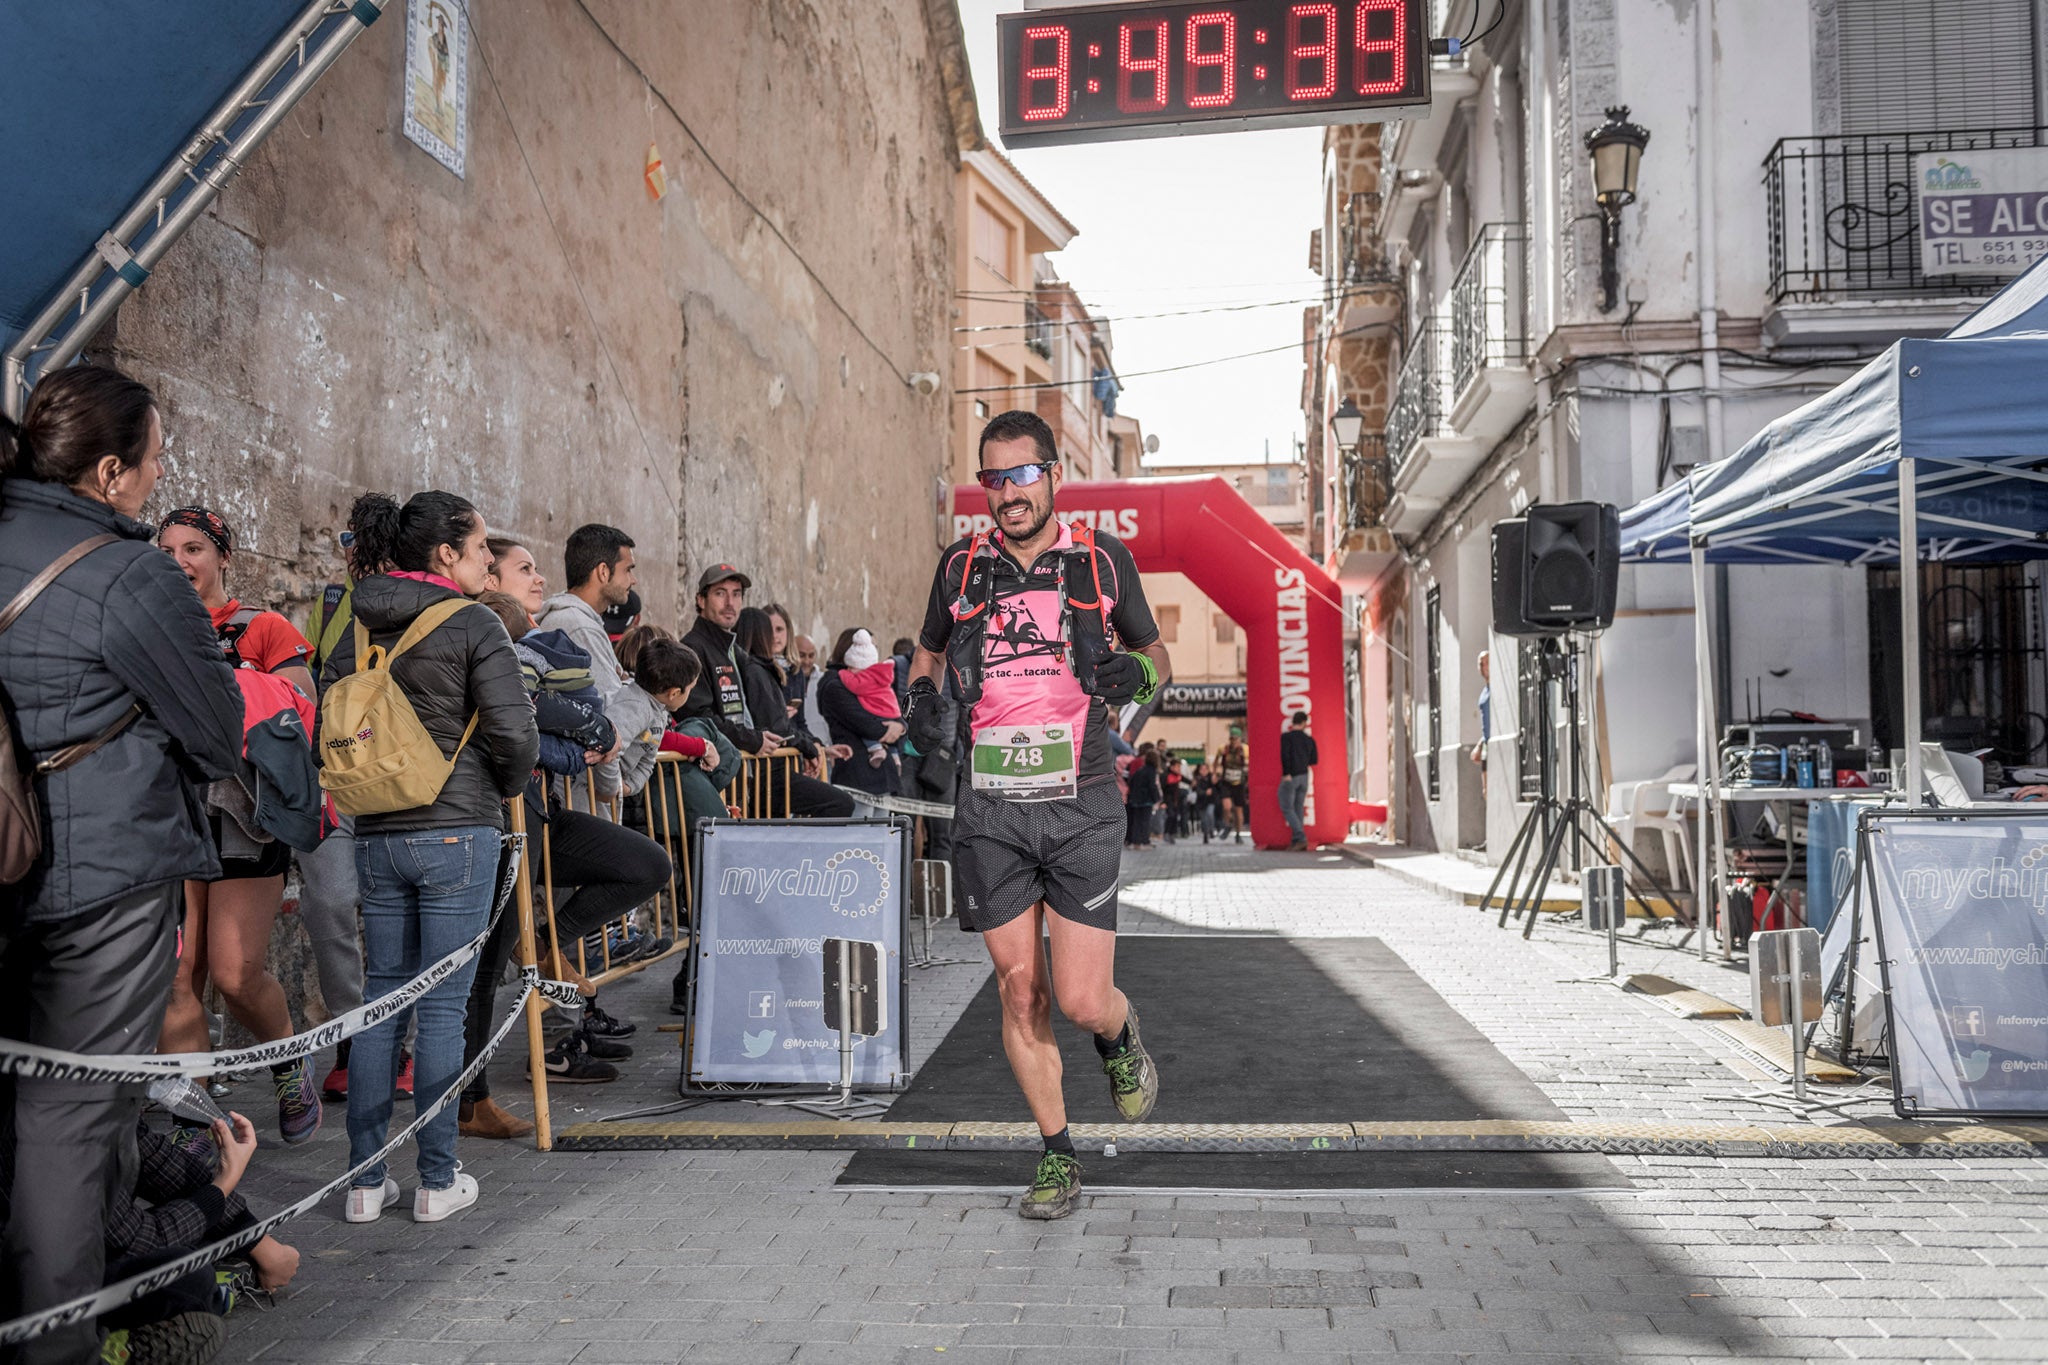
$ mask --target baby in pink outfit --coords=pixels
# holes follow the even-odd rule
[[[893,660],[881,661],[877,647],[867,630],[857,630],[845,653],[841,678],[866,711],[887,720],[902,721],[901,707],[895,691],[895,666]],[[876,741],[866,745],[870,766],[881,767],[889,758],[886,745]]]

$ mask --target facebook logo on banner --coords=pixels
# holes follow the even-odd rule
[[[775,1006],[775,993],[766,991],[755,991],[749,993],[748,1017],[756,1019],[765,1019],[773,1017]]]

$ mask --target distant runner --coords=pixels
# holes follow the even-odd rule
[[[1233,724],[1227,745],[1218,752],[1213,765],[1217,778],[1225,825],[1236,843],[1242,842],[1249,815],[1249,760],[1241,729]]]
[[[1031,1187],[1018,1207],[1024,1218],[1056,1219],[1071,1212],[1081,1178],[1062,1099],[1060,1055],[1050,1027],[1055,981],[1062,1013],[1093,1034],[1118,1115],[1126,1122],[1142,1122],[1156,1103],[1159,1077],[1140,1039],[1138,1014],[1113,981],[1118,880],[1125,813],[1111,767],[1108,708],[1149,700],[1171,673],[1134,561],[1122,542],[1053,519],[1061,476],[1052,429],[1035,414],[1011,410],[992,419],[980,434],[980,477],[997,530],[957,541],[941,558],[912,670],[907,725],[914,744],[928,750],[944,738],[937,681],[950,667],[971,729],[972,749],[956,795],[954,862],[964,892],[963,927],[983,934],[1002,994],[1004,1049],[1046,1144]],[[1050,932],[1051,976],[1041,941]]]

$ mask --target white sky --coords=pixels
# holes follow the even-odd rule
[[[1301,311],[1317,293],[1318,279],[1307,268],[1309,235],[1320,219],[1320,128],[1298,128],[1007,151],[1022,172],[1080,232],[1072,243],[1049,259],[1096,313],[1111,318],[1116,366],[1125,383],[1118,410],[1135,416],[1162,447],[1149,464],[1260,462],[1269,441],[1274,461],[1287,460],[1301,429]],[[998,142],[996,15],[1022,8],[1018,0],[959,0],[983,127]],[[1132,378],[1138,372],[1284,345],[1288,351],[1170,374]],[[1133,315],[1275,300],[1280,307],[1131,321]]]

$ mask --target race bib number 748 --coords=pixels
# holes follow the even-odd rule
[[[1077,767],[1074,731],[1071,727],[989,726],[975,732],[972,754],[972,781],[974,788],[1011,800],[1045,800],[1071,798],[1076,793]]]

